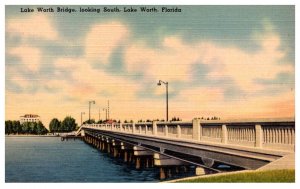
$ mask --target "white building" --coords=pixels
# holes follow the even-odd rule
[[[20,116],[20,123],[23,124],[25,122],[36,122],[40,121],[40,116],[32,114],[25,114],[24,116]]]

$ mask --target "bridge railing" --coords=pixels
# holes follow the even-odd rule
[[[208,120],[193,119],[193,122],[159,122],[155,121],[151,122],[135,123],[124,123],[102,124],[95,124],[83,125],[83,127],[93,128],[103,130],[108,130],[116,132],[121,132],[134,134],[167,138],[174,139],[189,140],[195,142],[207,142],[226,145],[233,145],[257,148],[295,151],[295,121],[292,119],[276,119],[268,120],[264,119],[258,120],[229,120],[225,121],[217,120],[206,121]]]

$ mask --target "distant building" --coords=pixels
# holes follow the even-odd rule
[[[20,116],[20,123],[22,124],[26,122],[39,122],[40,120],[40,116],[32,114],[25,114],[24,116]]]
[[[112,120],[107,120],[103,123],[109,124],[116,123],[116,121]]]

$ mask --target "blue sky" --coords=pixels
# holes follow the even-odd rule
[[[106,106],[107,100],[110,100],[112,117],[118,119],[164,119],[164,102],[165,92],[164,87],[157,87],[156,83],[160,79],[170,82],[170,116],[176,116],[187,120],[201,116],[218,116],[222,118],[241,117],[263,117],[294,116],[295,58],[295,6],[177,6],[182,9],[181,13],[58,13],[20,13],[20,8],[35,8],[40,6],[6,6],[6,76],[5,80],[6,102],[6,119],[17,119],[21,115],[27,113],[37,113],[47,121],[54,117],[62,118],[66,115],[70,115],[78,119],[81,111],[87,111],[87,102],[91,99],[97,100],[91,115],[97,120],[99,109]],[[103,8],[105,6],[81,6],[82,8],[91,7]],[[68,6],[79,10],[80,6]],[[162,6],[154,6],[160,10]],[[125,6],[117,6],[121,9]]]

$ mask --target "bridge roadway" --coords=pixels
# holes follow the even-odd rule
[[[165,123],[161,124],[156,122],[150,123],[130,124],[100,125],[83,125],[78,132],[84,135],[88,135],[96,138],[103,137],[128,144],[132,146],[137,146],[151,152],[159,154],[191,164],[218,172],[220,171],[212,164],[225,164],[245,169],[253,170],[264,166],[287,155],[294,154],[294,121],[261,121],[239,123],[235,122],[225,122],[212,124],[212,122],[200,124],[200,120],[194,119],[192,123],[176,123],[177,128],[176,137],[174,137],[168,132],[174,123]],[[181,138],[181,132],[186,125],[191,132],[187,132],[184,134],[193,133],[189,136],[194,139]],[[205,141],[205,129],[211,128],[210,135],[210,140]],[[163,137],[157,130],[158,126],[164,128]],[[212,140],[212,136],[219,137],[221,142],[219,143]],[[234,138],[242,140],[237,142],[237,145],[229,142]],[[273,142],[277,147],[281,146],[284,148],[274,148],[269,144]],[[275,128],[274,133],[268,130],[270,127]],[[247,138],[249,143],[244,143]],[[235,127],[230,127],[233,125],[240,125]],[[246,135],[254,135],[252,138]],[[217,132],[214,135],[213,131]],[[229,130],[236,129],[236,131]],[[231,132],[235,133],[234,136]]]

